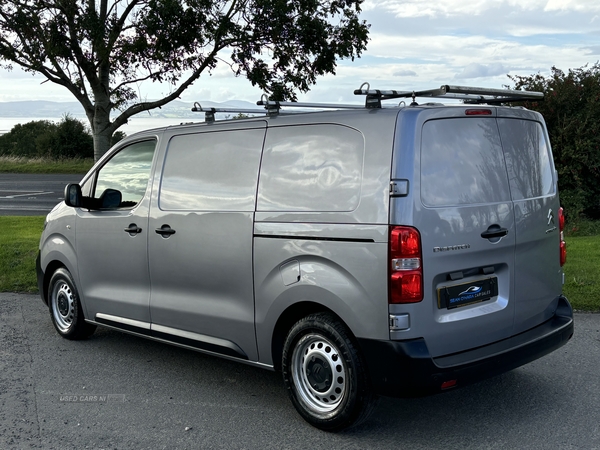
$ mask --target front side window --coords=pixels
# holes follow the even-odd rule
[[[124,148],[111,158],[99,171],[97,175],[93,198],[100,209],[121,208],[133,207],[139,203],[144,195],[148,184],[156,143],[155,139],[132,144]]]

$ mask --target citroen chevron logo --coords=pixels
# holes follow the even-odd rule
[[[547,225],[553,224],[555,223],[554,216],[552,209],[549,209],[547,217],[548,219]]]

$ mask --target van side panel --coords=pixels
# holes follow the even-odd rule
[[[387,255],[390,167],[397,110],[374,110],[359,112],[341,111],[315,114],[274,117],[269,122],[260,175],[255,221],[254,248],[256,326],[260,363],[273,364],[272,347],[273,331],[280,316],[289,307],[300,302],[311,302],[330,310],[346,323],[355,336],[376,339],[389,339],[389,320],[387,304]]]
[[[271,352],[272,332],[281,314],[289,307],[300,302],[310,302],[319,304],[337,314],[348,326],[356,337],[369,337],[375,339],[388,339],[387,292],[387,226],[310,224],[255,224],[254,254],[256,305],[256,326],[260,363],[273,364]]]

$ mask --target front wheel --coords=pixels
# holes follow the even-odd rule
[[[78,292],[72,277],[69,271],[63,268],[59,268],[54,273],[51,278],[49,285],[49,305],[50,315],[54,326],[60,335],[66,339],[75,340],[83,339],[88,337],[95,332],[96,326],[85,322],[84,316],[79,298]]]
[[[318,428],[328,431],[338,431],[366,420],[374,408],[376,399],[371,390],[363,362],[347,328],[332,315],[327,313],[310,314],[296,323],[289,332],[284,345],[282,364],[284,382],[294,406],[306,421]]]

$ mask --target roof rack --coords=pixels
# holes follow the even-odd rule
[[[402,98],[412,98],[413,102],[411,105],[416,105],[415,97],[424,97],[458,99],[470,104],[485,104],[496,105],[509,102],[525,101],[530,100],[542,101],[545,95],[541,92],[473,87],[444,85],[437,89],[418,91],[371,90],[369,83],[363,83],[360,88],[354,91],[355,95],[366,95],[365,104],[365,108],[381,108],[381,101]]]
[[[369,83],[363,83],[360,88],[354,91],[354,95],[366,95],[365,105],[325,103],[312,103],[271,101],[266,94],[261,95],[261,100],[255,104],[264,108],[228,108],[202,107],[199,102],[195,102],[192,111],[197,112],[205,112],[205,122],[215,122],[215,113],[232,113],[262,115],[275,115],[280,113],[282,108],[327,109],[363,109],[382,108],[382,101],[401,98],[412,98],[411,106],[419,105],[415,102],[416,97],[421,97],[457,99],[469,104],[483,104],[498,105],[503,103],[532,100],[539,101],[544,100],[544,94],[540,92],[486,88],[444,85],[437,89],[417,91],[375,90],[370,89]]]
[[[253,114],[258,114],[275,115],[280,113],[282,108],[326,109],[365,109],[362,105],[339,104],[327,103],[312,103],[294,102],[274,101],[268,100],[267,94],[263,94],[260,101],[256,102],[257,106],[263,106],[262,110],[258,108],[253,109],[245,108],[226,108],[202,107],[199,102],[195,102],[191,111],[196,112],[205,112],[205,122],[215,122],[215,113],[230,113]]]

